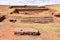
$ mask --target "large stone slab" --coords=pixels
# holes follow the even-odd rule
[[[21,18],[21,22],[29,22],[40,23],[46,23],[53,22],[53,17],[47,16],[43,17],[23,17]]]
[[[40,35],[39,30],[32,28],[15,28],[14,30],[14,34],[17,35],[25,35],[23,34],[28,35]]]

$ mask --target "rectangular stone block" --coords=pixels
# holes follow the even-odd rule
[[[46,17],[23,17],[21,18],[21,22],[31,22],[34,23],[32,22],[37,23],[44,23],[53,22],[53,17],[48,17],[44,16]]]

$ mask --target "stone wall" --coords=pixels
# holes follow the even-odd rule
[[[29,22],[40,23],[46,23],[53,22],[53,17],[48,17],[50,16],[46,17],[47,16],[43,17],[25,17],[21,18],[21,22]]]

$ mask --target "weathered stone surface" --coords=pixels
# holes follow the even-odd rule
[[[40,23],[44,23],[53,22],[53,18],[48,16],[44,16],[46,17],[25,17],[21,18],[21,22],[31,22]]]
[[[20,35],[25,35],[23,34],[30,35],[40,35],[39,30],[31,28],[15,28],[14,30],[14,34],[17,35],[17,34]]]

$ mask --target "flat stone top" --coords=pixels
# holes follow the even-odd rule
[[[22,32],[20,31],[27,32],[38,32],[38,30],[33,28],[16,28],[15,27],[14,32]]]

